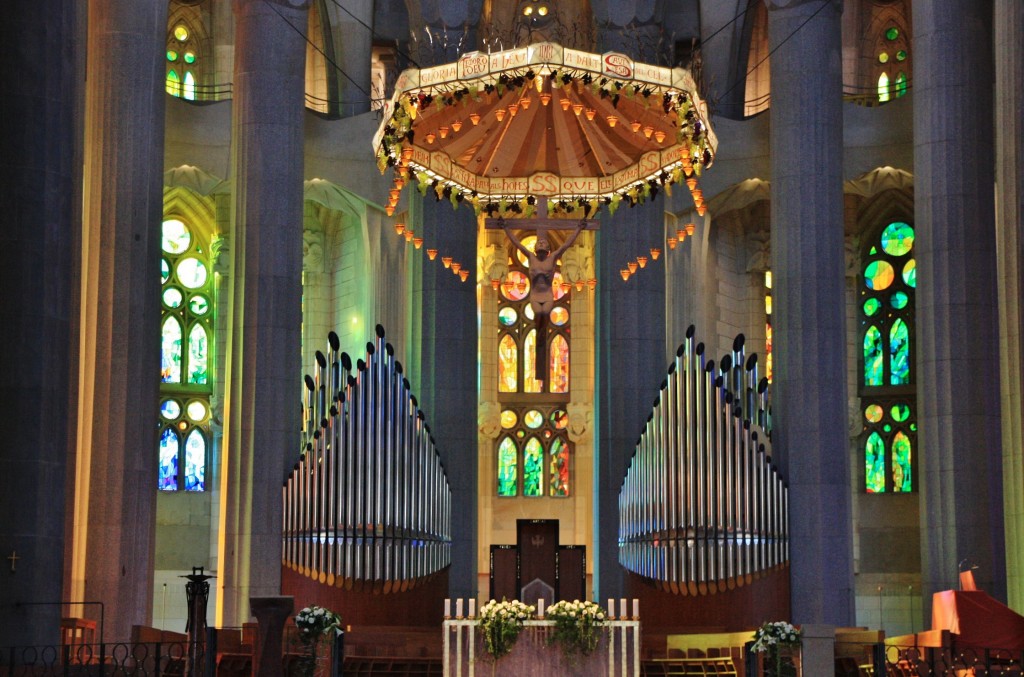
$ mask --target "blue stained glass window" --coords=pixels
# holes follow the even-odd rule
[[[163,490],[178,490],[179,440],[177,435],[171,427],[163,429],[159,443],[159,474],[158,489]]]

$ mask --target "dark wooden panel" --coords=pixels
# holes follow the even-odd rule
[[[517,536],[520,558],[519,589],[537,579],[556,589],[557,579],[558,520],[517,520]]]
[[[490,552],[490,598],[497,600],[518,598],[517,572],[518,564],[518,554],[516,546],[510,545],[492,545]]]
[[[561,546],[558,551],[558,566],[559,584],[557,588],[557,593],[560,600],[585,600],[590,599],[586,592],[586,546],[571,545],[569,546]]]

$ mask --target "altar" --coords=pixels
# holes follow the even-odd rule
[[[483,636],[478,630],[479,620],[444,620],[443,655],[443,669],[445,677],[520,677],[525,674],[534,677],[563,677],[570,675],[593,677],[640,677],[640,622],[636,620],[609,620],[602,629],[602,637],[596,650],[589,655],[568,657],[557,644],[551,644],[550,639],[555,623],[547,620],[527,621],[512,651],[497,661],[486,651]]]

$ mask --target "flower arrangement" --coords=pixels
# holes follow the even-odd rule
[[[801,643],[800,630],[786,621],[764,622],[755,632],[751,649],[757,652],[767,653],[765,675],[771,675],[775,677],[796,674],[795,666],[788,662],[784,663],[781,648],[799,647]]]
[[[485,637],[486,649],[496,660],[508,654],[513,647],[525,623],[535,612],[535,607],[523,603],[517,600],[509,601],[503,599],[500,603],[492,599],[479,610],[480,627]]]
[[[593,652],[597,647],[601,637],[600,628],[605,624],[605,615],[600,606],[590,601],[559,601],[547,609],[546,617],[555,622],[555,628],[550,642],[560,644],[563,650],[568,656],[587,655]]]
[[[295,622],[299,632],[299,638],[306,650],[307,654],[301,664],[301,674],[305,677],[310,677],[316,672],[318,648],[321,640],[326,636],[336,636],[342,633],[341,617],[336,613],[320,606],[312,605],[304,608],[296,615]]]

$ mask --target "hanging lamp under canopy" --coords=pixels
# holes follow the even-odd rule
[[[707,110],[689,70],[637,63],[622,53],[593,54],[550,43],[539,44],[490,54],[466,53],[456,62],[430,68],[405,70],[398,78],[393,96],[385,103],[383,120],[373,140],[380,172],[394,171],[396,189],[415,181],[423,194],[432,189],[439,199],[450,199],[453,205],[469,200],[479,212],[530,216],[539,197],[569,217],[579,208],[592,215],[600,205],[637,204],[662,187],[698,177],[713,161],[718,142],[709,124]],[[394,195],[388,211],[394,211]]]

